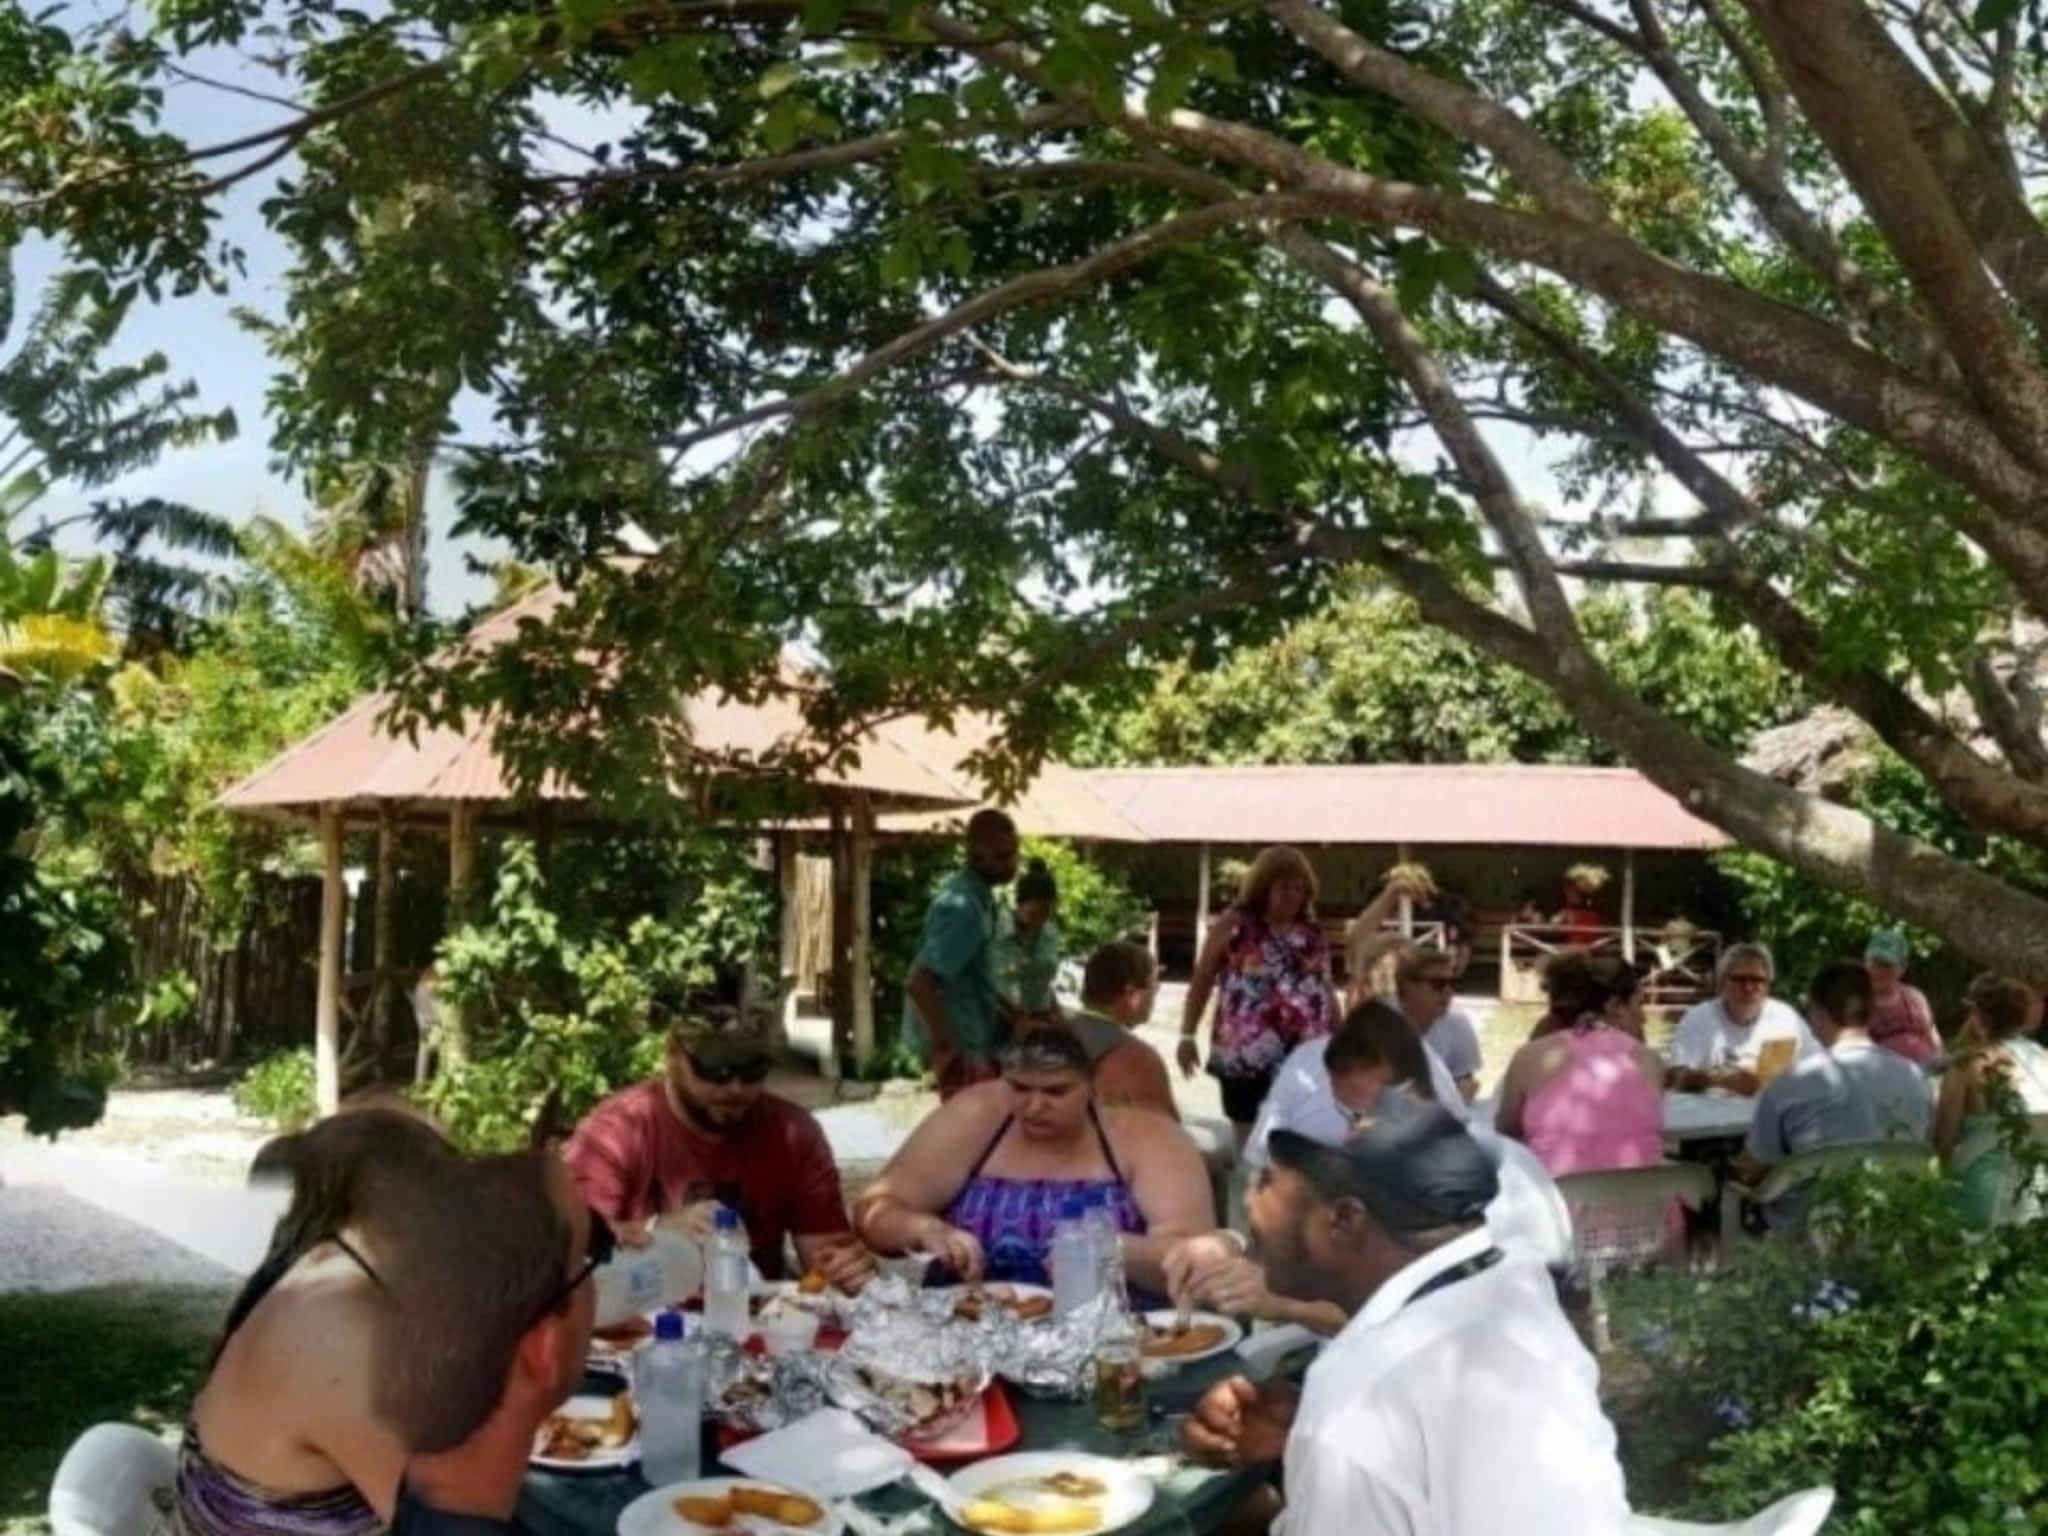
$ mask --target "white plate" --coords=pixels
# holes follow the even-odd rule
[[[1098,1506],[1102,1520],[1090,1536],[1102,1536],[1135,1523],[1149,1511],[1155,1496],[1154,1484],[1124,1461],[1076,1452],[1051,1451],[1013,1454],[978,1462],[955,1473],[947,1480],[956,1497],[964,1502],[986,1497],[1024,1505],[1086,1502]],[[1099,1499],[1075,1500],[1031,1488],[1039,1480],[1059,1472],[1069,1472],[1099,1480],[1107,1490]]]
[[[686,1521],[673,1508],[674,1501],[685,1496],[716,1498],[741,1485],[782,1490],[778,1485],[759,1479],[735,1477],[710,1477],[668,1485],[641,1496],[623,1510],[616,1525],[617,1536],[689,1536],[714,1529]],[[845,1524],[828,1505],[819,1521],[808,1527],[783,1527],[761,1518],[735,1514],[731,1524],[721,1528],[727,1532],[802,1530],[809,1536],[841,1536]]]
[[[1207,1324],[1222,1327],[1222,1337],[1210,1347],[1190,1353],[1163,1356],[1145,1355],[1147,1361],[1155,1360],[1174,1366],[1210,1359],[1234,1349],[1244,1338],[1244,1328],[1235,1320],[1227,1316],[1205,1311],[1194,1311],[1189,1314],[1190,1324]],[[1176,1325],[1179,1315],[1174,1309],[1162,1309],[1143,1313],[1140,1320],[1154,1329],[1169,1329]]]
[[[554,1458],[535,1453],[530,1458],[530,1465],[550,1471],[576,1473],[618,1470],[631,1465],[639,1459],[640,1447],[637,1419],[634,1434],[624,1445],[616,1447],[597,1447],[583,1459]],[[595,1393],[582,1393],[568,1399],[557,1412],[574,1417],[603,1420],[609,1417],[612,1397]],[[536,1434],[535,1444],[540,1444],[540,1435]]]

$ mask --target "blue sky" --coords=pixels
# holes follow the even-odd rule
[[[286,253],[264,226],[259,206],[297,162],[289,159],[269,173],[230,189],[222,201],[217,236],[243,247],[248,271],[225,296],[202,293],[135,308],[112,353],[127,359],[161,350],[171,363],[172,376],[196,381],[205,409],[233,408],[241,430],[235,440],[174,451],[96,495],[156,495],[187,502],[241,520],[263,512],[298,527],[308,507],[300,485],[273,473],[264,398],[273,367],[259,340],[236,322],[235,307],[279,313]],[[196,145],[230,139],[274,124],[284,110],[197,83],[178,83],[167,92],[166,126]],[[462,554],[492,555],[481,541],[449,542],[452,510],[445,488],[437,486],[430,498],[429,604],[437,613],[452,614],[489,593],[489,580],[467,574]],[[28,308],[59,261],[59,252],[41,243],[26,246],[14,256],[20,304]],[[259,88],[279,89],[274,77],[230,51],[218,50],[190,62],[196,71]],[[37,509],[55,517],[84,504],[76,489],[58,488]]]

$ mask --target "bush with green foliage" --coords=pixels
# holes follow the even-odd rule
[[[2048,1523],[2048,1221],[2004,1227],[1982,1236],[1967,1232],[1954,1211],[1949,1186],[1933,1175],[1857,1174],[1831,1177],[1817,1194],[1809,1239],[1776,1238],[1745,1245],[1737,1262],[1709,1276],[1659,1272],[1615,1281],[1611,1301],[1620,1348],[1604,1363],[1635,1504],[1711,1520],[1734,1519],[1800,1488],[1830,1484],[1840,1497],[1831,1531],[1846,1536],[2007,1536]]]
[[[1055,921],[1059,930],[1061,955],[1063,960],[1083,960],[1103,943],[1125,938],[1145,925],[1147,908],[1120,876],[1062,840],[1025,839],[1022,848],[1023,861],[1040,860],[1046,864],[1059,890]]]
[[[611,837],[564,853],[564,862],[544,874],[532,845],[516,841],[504,846],[488,915],[448,935],[438,959],[440,993],[462,1012],[471,1043],[468,1063],[446,1067],[427,1088],[426,1101],[460,1143],[476,1150],[503,1150],[523,1145],[536,1118],[551,1100],[568,1122],[580,1117],[604,1095],[654,1070],[664,1030],[683,1009],[708,998],[737,967],[765,949],[773,908],[764,880],[728,837],[637,843],[635,860]],[[664,917],[647,911],[651,885],[668,885]]]
[[[301,1048],[274,1053],[243,1072],[229,1092],[239,1114],[272,1123],[281,1131],[295,1131],[311,1123],[315,1116],[315,1065],[312,1050]]]

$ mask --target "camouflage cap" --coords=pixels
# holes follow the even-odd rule
[[[770,1015],[760,1009],[746,1010],[728,1006],[693,1008],[673,1025],[670,1032],[672,1044],[696,1061],[710,1067],[748,1066],[769,1061],[773,1054]]]

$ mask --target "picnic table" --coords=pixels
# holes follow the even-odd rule
[[[530,1472],[519,1504],[518,1517],[537,1536],[611,1536],[621,1511],[649,1489],[636,1468],[621,1472],[566,1474]],[[1129,1458],[1167,1451],[1164,1421],[1156,1414],[1148,1428],[1120,1436],[1104,1431],[1096,1421],[1092,1402],[1054,1401],[1032,1397],[1011,1386],[1008,1390],[1023,1435],[1010,1452],[1062,1449]],[[1265,1477],[1264,1469],[1222,1473],[1193,1466],[1179,1466],[1162,1482],[1149,1515],[1128,1529],[1129,1536],[1196,1536],[1216,1529]],[[1186,1364],[1164,1380],[1177,1392],[1206,1386],[1244,1369],[1234,1351],[1212,1360]],[[882,1514],[901,1514],[928,1503],[905,1485],[897,1484],[861,1498],[860,1505]],[[951,1528],[935,1513],[935,1529]],[[707,1458],[705,1475],[720,1474]]]
[[[1667,1146],[1682,1153],[1689,1144],[1743,1139],[1747,1134],[1755,1113],[1755,1099],[1726,1093],[1669,1092],[1663,1095],[1664,1137]],[[1473,1121],[1491,1128],[1498,1101],[1488,1098],[1476,1101],[1472,1107]]]

